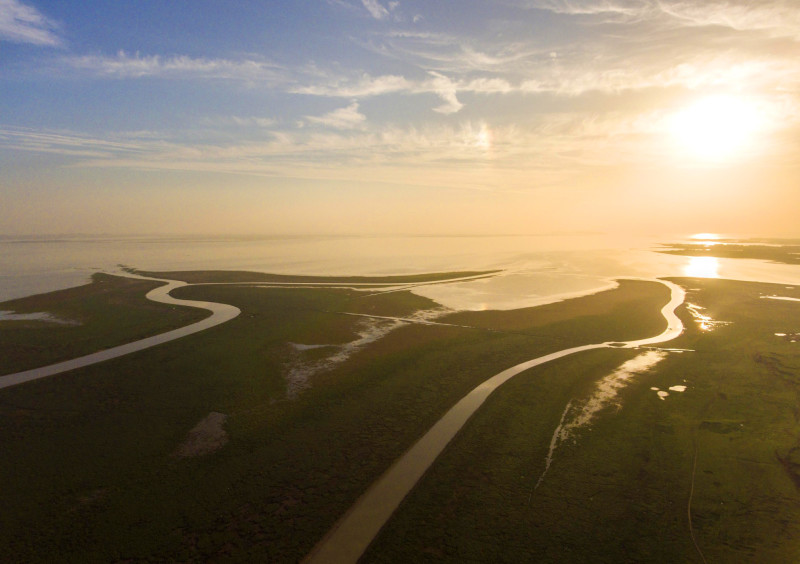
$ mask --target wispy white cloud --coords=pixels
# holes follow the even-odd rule
[[[457,90],[467,92],[485,94],[507,94],[519,89],[515,88],[509,81],[501,78],[487,78],[483,77],[462,81],[458,81],[457,86]]]
[[[326,126],[283,130],[272,129],[247,139],[203,130],[169,138],[150,134],[118,134],[96,137],[61,131],[56,132],[14,128],[0,128],[0,149],[56,154],[73,159],[74,166],[129,169],[202,171],[257,175],[347,180],[370,178],[401,178],[405,184],[447,186],[494,190],[500,185],[513,190],[555,182],[598,166],[661,166],[674,152],[664,144],[670,125],[670,110],[614,111],[598,115],[575,112],[548,115],[524,124],[496,125],[480,120],[421,125],[378,125],[366,121],[355,101],[348,105],[323,116],[306,117],[306,124]],[[782,107],[779,100],[762,100],[763,107],[770,110],[768,129],[778,135],[798,130],[800,111],[790,96]],[[769,158],[796,160],[797,142],[784,145],[781,151],[769,151]]]
[[[693,26],[719,26],[741,31],[748,30],[764,31],[773,35],[796,38],[800,37],[800,14],[795,0],[761,0],[757,2],[750,0],[708,0],[704,1],[688,0],[520,0],[519,4],[526,7],[544,10],[563,15],[597,17],[597,22],[618,21],[656,20],[666,15],[675,19],[676,23]]]
[[[345,0],[325,0],[328,5],[334,6],[338,8],[346,10],[353,13],[359,13],[361,10],[361,8],[356,6]]]
[[[6,128],[0,127],[0,142],[3,146],[26,151],[86,157],[110,157],[124,153],[144,153],[145,151],[138,142],[116,139],[98,138],[60,131],[40,131],[27,128]]]
[[[573,96],[589,92],[622,92],[636,89],[711,86],[739,88],[763,85],[790,87],[800,81],[800,70],[794,62],[799,53],[784,45],[772,52],[726,36],[737,30],[765,31],[773,35],[800,37],[800,12],[785,0],[766,1],[752,6],[742,0],[714,0],[702,3],[674,0],[529,0],[524,5],[563,14],[593,17],[611,13],[629,17],[627,32],[566,38],[558,45],[538,45],[535,38],[495,37],[459,37],[439,33],[392,30],[376,36],[363,46],[417,67],[409,74],[341,76],[314,68],[285,68],[263,58],[230,59],[131,54],[121,51],[114,56],[90,55],[63,58],[69,68],[95,76],[123,79],[150,77],[181,79],[225,79],[267,84],[285,89],[288,93],[356,99],[392,94],[412,95],[433,93],[443,101],[433,110],[444,115],[459,112],[464,106],[463,93],[495,94],[522,93],[550,93]],[[389,14],[397,5],[374,3],[373,9]]]
[[[349,106],[332,111],[322,116],[306,116],[307,123],[320,125],[336,129],[356,129],[362,127],[366,120],[366,116],[359,112],[359,103],[354,101]]]
[[[383,20],[388,18],[390,14],[388,10],[377,0],[362,0],[362,4],[367,10],[374,19]]]
[[[689,25],[698,26],[720,26],[742,31],[762,31],[774,36],[800,39],[800,12],[796,0],[765,0],[757,2],[737,0],[710,0],[703,2],[691,2],[684,0],[659,0],[656,4],[662,12]]]
[[[152,77],[172,79],[225,79],[263,83],[292,101],[280,123],[265,117],[225,116],[200,120],[195,129],[178,135],[110,135],[106,140],[56,133],[0,132],[0,146],[81,157],[80,165],[245,172],[255,174],[290,174],[291,169],[329,173],[336,178],[356,174],[360,167],[400,174],[421,167],[439,167],[437,183],[451,173],[455,182],[471,182],[453,164],[472,160],[523,176],[525,172],[598,165],[613,155],[616,162],[642,162],[648,139],[663,133],[664,104],[693,90],[727,90],[790,95],[800,89],[800,68],[796,63],[797,46],[784,38],[756,48],[749,41],[735,30],[773,30],[782,13],[766,7],[789,6],[777,0],[751,7],[742,2],[719,0],[701,4],[672,0],[612,0],[592,2],[575,0],[539,0],[525,4],[566,16],[581,16],[582,21],[607,21],[609,13],[621,16],[611,34],[582,25],[581,32],[545,45],[509,32],[472,37],[410,31],[392,31],[370,36],[372,51],[402,60],[390,74],[342,73],[341,66],[285,68],[258,58],[233,59],[127,54],[62,58],[72,68],[92,76],[125,79]],[[416,96],[414,103],[428,113],[402,113],[405,126],[391,125],[398,115],[389,109],[399,96]],[[574,112],[554,119],[530,109],[530,98],[539,94],[550,112],[554,106],[573,107]],[[338,99],[327,114],[303,108],[303,95]],[[505,96],[503,112],[479,114],[490,106],[477,96]],[[368,121],[361,109],[369,97],[370,114],[382,119]],[[467,103],[474,122],[458,120]],[[644,107],[619,110],[629,98]],[[390,15],[395,7],[384,1],[377,5]],[[501,121],[516,114],[516,127]],[[778,43],[784,51],[766,52]],[[567,98],[585,96],[578,104]],[[489,125],[493,118],[507,125]],[[364,9],[352,1],[346,5]]]
[[[291,90],[295,93],[322,96],[328,96],[352,98],[361,98],[406,91],[413,91],[415,87],[413,82],[401,76],[395,75],[385,75],[374,77],[363,73],[356,82],[340,78],[335,78],[328,76],[324,76],[321,83],[296,87]]]
[[[519,86],[520,91],[530,93],[551,93],[570,96],[576,96],[588,93],[619,93],[652,89],[682,88],[692,90],[707,88],[723,88],[734,91],[763,89],[774,90],[797,87],[800,83],[800,69],[791,58],[784,59],[755,57],[751,58],[741,57],[734,53],[716,54],[702,53],[691,57],[676,56],[674,61],[632,56],[626,60],[609,59],[581,60],[547,69],[543,68],[536,78],[523,81]]]
[[[443,114],[450,114],[455,113],[462,109],[463,105],[457,98],[457,85],[451,80],[445,76],[435,72],[431,72],[433,79],[431,83],[432,90],[442,99],[444,103],[433,110]]]
[[[514,81],[494,76],[477,76],[456,78],[434,71],[428,72],[428,77],[413,80],[395,75],[376,76],[362,75],[356,80],[327,76],[319,83],[294,88],[294,92],[319,96],[356,99],[392,94],[410,95],[435,94],[444,102],[433,109],[439,113],[450,114],[460,111],[465,105],[458,96],[462,94],[496,95],[519,94],[553,94],[563,96],[578,96],[589,93],[607,93],[616,94],[653,89],[681,88],[691,90],[706,88],[723,88],[736,91],[749,90],[783,90],[800,87],[800,68],[793,57],[742,56],[739,52],[712,53],[675,51],[667,60],[648,54],[613,55],[590,49],[567,57],[549,58],[528,66],[522,78]],[[525,74],[536,78],[524,78]]]
[[[285,79],[285,75],[279,66],[268,61],[249,59],[240,60],[197,58],[185,56],[170,56],[130,54],[120,50],[116,56],[89,55],[68,57],[64,59],[68,67],[94,75],[112,78],[140,78],[145,77],[227,79],[249,81],[281,81]]]
[[[647,10],[649,4],[648,0],[528,0],[527,2],[523,1],[522,5],[527,7],[550,11],[556,13],[570,15],[616,15],[630,17],[637,17]]]
[[[500,94],[523,90],[504,79],[483,77],[461,80],[454,80],[441,73],[430,71],[427,78],[414,80],[395,75],[386,75],[374,77],[364,74],[355,81],[349,81],[345,78],[326,77],[322,83],[293,88],[293,92],[311,95],[344,98],[364,98],[392,94],[418,95],[423,94],[436,94],[444,103],[433,110],[439,113],[446,114],[456,113],[465,106],[457,98],[459,92],[486,94]]]
[[[219,116],[203,118],[200,122],[204,125],[222,127],[228,126],[245,127],[272,128],[279,122],[273,118],[252,116],[246,117],[231,115],[229,116]]]
[[[459,85],[443,74],[431,71],[427,79],[419,80],[410,80],[401,76],[387,75],[375,77],[364,75],[354,82],[341,78],[331,80],[328,76],[324,83],[295,88],[293,92],[321,96],[352,98],[363,98],[395,93],[410,95],[414,94],[435,93],[444,103],[433,110],[439,113],[448,114],[457,112],[464,106],[457,98],[457,92]],[[473,88],[484,88],[488,91],[499,91],[505,87],[503,80],[477,80],[470,83]]]
[[[462,73],[476,71],[501,72],[514,72],[519,70],[519,65],[529,59],[546,57],[552,49],[535,45],[528,40],[515,40],[504,37],[499,42],[496,38],[484,39],[472,38],[437,32],[420,32],[404,30],[393,30],[373,37],[368,41],[358,42],[361,46],[378,54],[414,64],[423,69],[449,73]]]
[[[544,42],[509,22],[501,33],[478,33],[473,36],[403,30],[376,33],[360,44],[375,53],[444,75],[457,84],[457,94],[468,90],[469,81],[496,79],[508,83],[510,88],[498,88],[496,92],[543,92],[572,95],[588,92],[620,92],[644,88],[679,87],[693,88],[713,84],[720,87],[745,88],[744,78],[753,79],[752,85],[774,84],[788,78],[793,85],[800,70],[794,62],[800,55],[800,44],[783,41],[779,38],[800,39],[800,11],[795,0],[711,0],[704,2],[685,0],[505,0],[516,6],[545,10],[580,21],[581,32],[567,34]],[[615,27],[591,26],[613,22]],[[747,69],[758,69],[766,71],[759,75]]]
[[[22,43],[27,43],[46,46],[59,46],[62,42],[57,33],[58,25],[46,17],[34,7],[25,4],[17,0],[0,0],[0,40]]]

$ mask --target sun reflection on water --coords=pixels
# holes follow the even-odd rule
[[[685,276],[703,278],[719,278],[719,260],[715,257],[702,257],[689,257],[689,262],[683,268],[683,272]]]
[[[689,237],[691,244],[696,245],[701,245],[707,248],[722,244],[719,240],[721,239],[721,235],[714,233],[696,233]]]
[[[729,325],[731,322],[715,320],[711,317],[701,312],[704,308],[701,306],[687,302],[685,306],[687,310],[692,316],[698,325],[701,331],[705,331],[706,332],[711,331],[720,326]]]
[[[690,239],[699,240],[715,240],[720,239],[720,235],[716,233],[697,233],[690,236]]]

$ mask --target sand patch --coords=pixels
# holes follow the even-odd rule
[[[77,321],[60,318],[50,313],[46,312],[20,313],[16,313],[12,311],[2,310],[0,313],[0,321],[41,321],[49,323],[53,323],[63,325],[81,325]]]
[[[173,455],[180,458],[196,457],[210,454],[218,450],[228,442],[228,435],[223,427],[228,415],[217,412],[212,412],[199,422],[195,427],[190,430],[185,440],[178,448]]]
[[[295,399],[299,394],[310,386],[310,378],[317,373],[333,369],[350,358],[355,353],[364,347],[382,338],[398,327],[405,325],[406,321],[396,318],[387,318],[369,316],[363,319],[360,323],[358,333],[358,339],[344,344],[310,344],[288,343],[295,353],[286,368],[285,377],[287,388],[286,399]],[[306,359],[302,353],[325,348],[330,349],[331,353],[320,358]]]
[[[619,366],[615,371],[598,382],[592,394],[588,399],[580,400],[570,400],[562,413],[559,423],[552,436],[548,453],[545,460],[545,468],[534,486],[533,490],[538,489],[549,469],[558,446],[568,440],[577,441],[577,434],[578,430],[589,426],[596,418],[600,412],[609,407],[616,406],[618,411],[622,406],[618,398],[619,392],[629,384],[633,378],[649,371],[667,356],[667,352],[652,350],[643,353]]]

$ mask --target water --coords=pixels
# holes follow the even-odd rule
[[[504,269],[504,275],[491,279],[421,288],[415,291],[453,309],[506,309],[536,305],[612,287],[615,277],[705,276],[800,284],[800,267],[734,259],[714,259],[699,263],[696,258],[665,255],[651,251],[668,240],[619,238],[596,235],[563,236],[473,237],[381,237],[193,238],[121,237],[0,239],[0,301],[85,284],[94,272],[120,272],[120,264],[143,270],[244,270],[288,274],[327,275],[384,275],[466,270]]]

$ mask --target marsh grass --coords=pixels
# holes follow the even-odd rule
[[[800,352],[795,344],[775,337],[774,333],[798,328],[797,304],[760,299],[763,294],[798,295],[798,289],[725,281],[676,279],[689,290],[689,301],[702,305],[713,318],[733,321],[710,332],[700,331],[685,310],[681,315],[688,329],[683,336],[667,345],[696,351],[671,354],[648,373],[637,376],[621,391],[622,409],[607,408],[591,425],[558,447],[548,474],[534,493],[533,486],[543,467],[550,437],[568,400],[587,396],[587,389],[630,357],[632,351],[604,350],[586,352],[519,376],[500,389],[473,418],[396,514],[368,552],[365,562],[430,561],[475,562],[701,562],[689,532],[688,512],[698,544],[708,562],[796,562],[800,551],[800,497],[796,463],[800,437]],[[650,387],[665,389],[682,383],[688,389],[660,401]]]
[[[164,284],[98,273],[93,275],[91,284],[0,303],[0,310],[10,310],[21,313],[48,312],[69,323],[53,323],[43,320],[0,320],[0,376],[77,357],[180,327],[207,317],[210,313],[206,311],[151,302],[144,297],[147,292]]]
[[[49,562],[56,553],[62,561],[99,562],[134,560],[218,561],[222,560],[288,562],[300,560],[363,490],[464,394],[488,377],[519,362],[570,346],[659,333],[665,324],[658,312],[669,296],[660,284],[628,281],[614,291],[517,312],[468,315],[477,329],[407,324],[354,355],[343,364],[315,376],[311,387],[292,401],[286,400],[284,374],[288,343],[343,343],[355,339],[360,319],[340,313],[361,309],[371,298],[374,314],[385,315],[431,308],[431,301],[401,292],[367,298],[350,290],[249,288],[225,286],[184,287],[174,293],[176,297],[231,303],[244,313],[222,326],[122,358],[5,390],[0,395],[0,481],[0,544],[18,561]],[[535,378],[540,393],[530,397],[537,419],[508,433],[538,450],[522,456],[519,469],[531,477],[565,399],[590,387],[580,363],[596,361],[581,355],[578,365],[558,363],[549,378]],[[422,513],[422,530],[444,510],[470,517],[460,534],[447,534],[454,547],[469,535],[510,546],[522,542],[510,532],[491,536],[498,516],[490,511],[464,513],[458,504],[473,490],[460,471],[434,495],[459,490],[457,499]],[[228,444],[212,455],[185,460],[171,455],[193,427],[212,411],[227,415]],[[474,479],[496,484],[509,472],[495,433],[488,442],[480,438],[471,451],[474,465],[490,464]],[[604,370],[632,352],[605,350]],[[524,386],[524,376],[508,385]],[[498,425],[487,415],[488,428]]]

